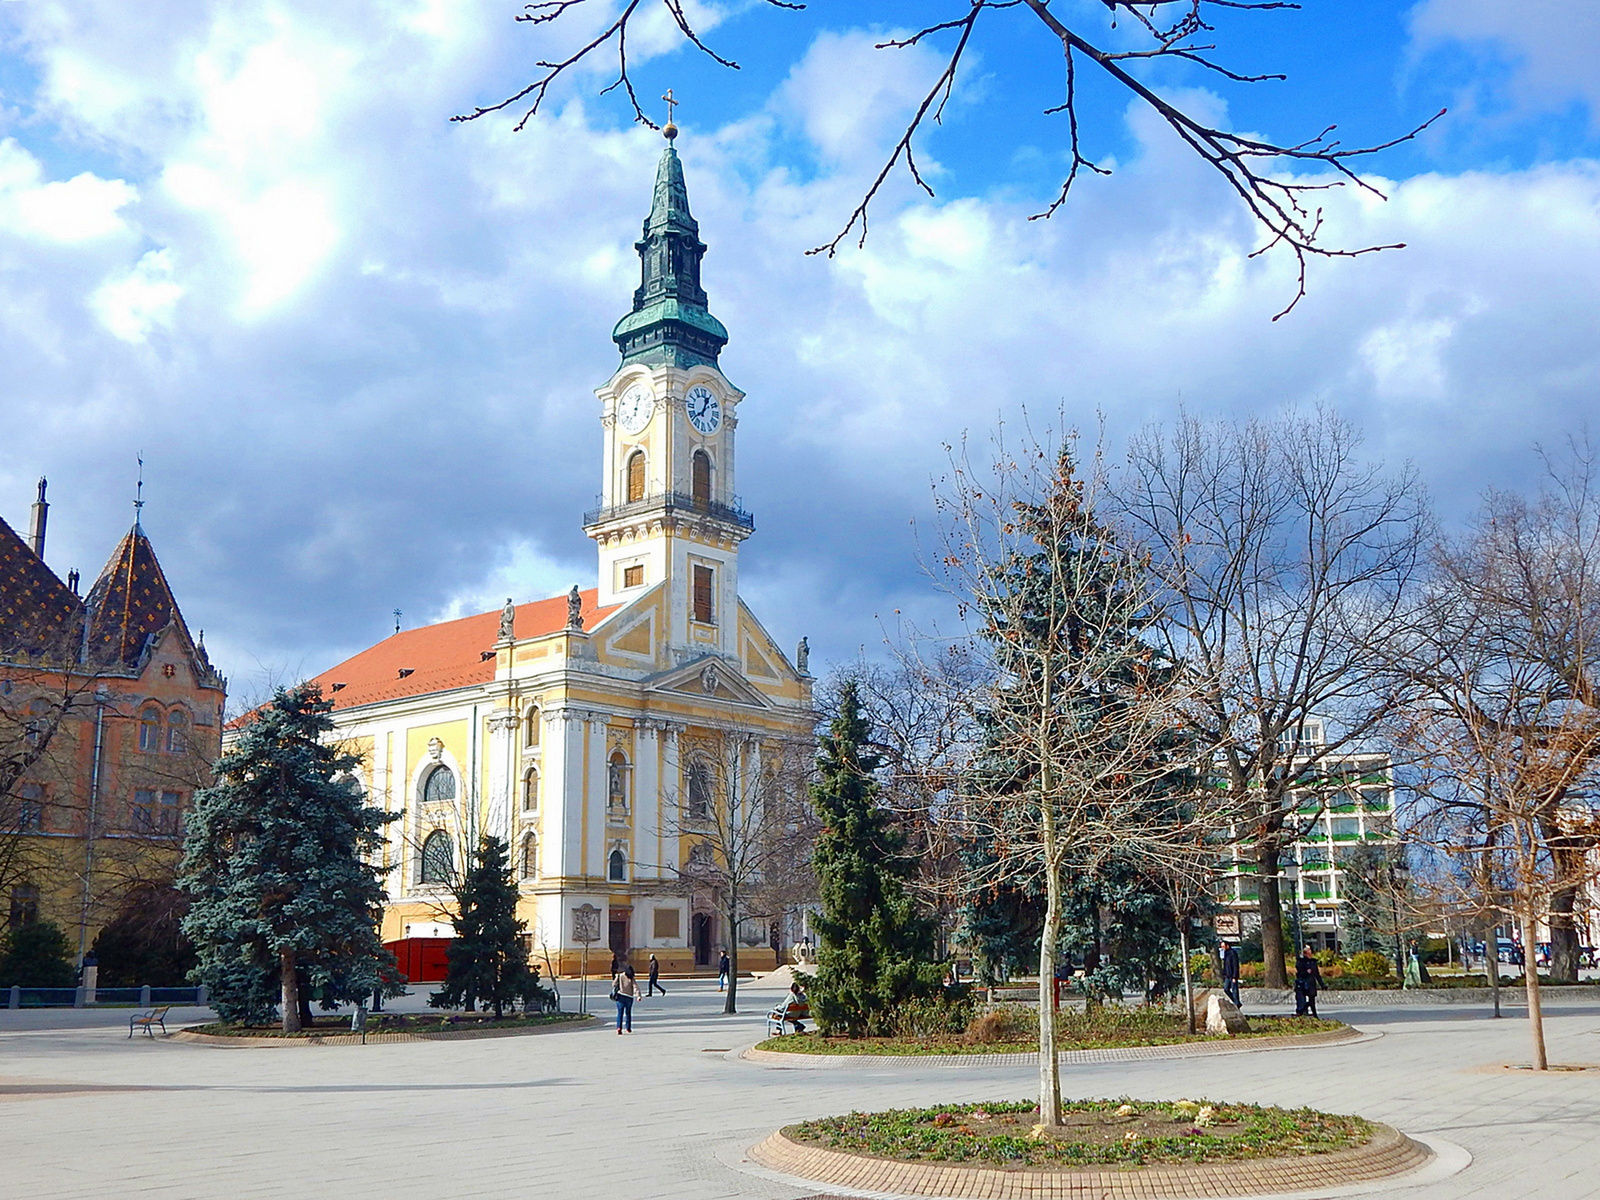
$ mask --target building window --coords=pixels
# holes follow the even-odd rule
[[[161,713],[156,707],[147,707],[141,712],[139,734],[139,749],[144,752],[155,752],[161,750]]]
[[[525,715],[525,747],[532,749],[538,748],[540,744],[541,730],[541,720],[540,711],[537,706],[530,706]]]
[[[624,882],[626,878],[626,857],[624,851],[620,848],[616,848],[611,853],[608,859],[608,882]]]
[[[174,754],[181,754],[186,753],[188,748],[187,727],[188,723],[186,714],[180,710],[175,710],[168,716],[167,747],[168,752]]]
[[[629,503],[643,500],[645,495],[645,453],[641,450],[636,450],[628,458],[626,468],[626,499]]]
[[[535,879],[538,874],[537,838],[533,834],[529,834],[524,837],[521,845],[520,874],[523,879]]]
[[[709,816],[711,787],[709,770],[703,761],[694,761],[688,767],[688,815],[692,818],[705,818]]]
[[[43,821],[45,794],[43,786],[37,783],[23,783],[19,789],[19,805],[16,826],[18,832],[40,831],[43,827]]]
[[[423,803],[442,803],[455,800],[456,788],[454,774],[448,767],[442,765],[434,768],[425,779],[422,791]]]
[[[680,911],[675,908],[659,908],[654,910],[653,936],[658,939],[675,939],[680,937]]]
[[[713,593],[714,583],[714,573],[711,567],[696,564],[693,568],[692,611],[692,619],[697,622],[709,624],[714,620]]]
[[[709,508],[712,498],[711,459],[704,450],[697,450],[692,454],[691,465],[691,493],[694,506],[701,509]]]
[[[608,808],[614,810],[625,810],[627,806],[627,787],[629,766],[626,757],[619,749],[613,753],[608,764]]]
[[[40,892],[36,886],[28,884],[14,886],[11,892],[8,920],[8,927],[14,929],[37,922],[39,915]]]
[[[175,835],[182,830],[182,798],[180,793],[163,790],[160,794],[160,805],[156,820],[157,831],[164,834]]]
[[[453,844],[449,835],[441,830],[435,830],[424,840],[421,852],[419,880],[423,884],[447,884],[451,882],[453,873]]]
[[[152,790],[135,790],[132,814],[133,829],[139,832],[152,832],[155,827],[156,792]]]
[[[539,801],[539,774],[537,769],[530,767],[523,775],[522,806],[524,812],[537,812]]]
[[[32,746],[39,746],[50,732],[50,704],[43,699],[34,699],[27,705],[28,720],[24,736],[27,743]]]
[[[644,568],[642,564],[634,564],[623,567],[623,588],[635,588],[643,585],[644,579]]]

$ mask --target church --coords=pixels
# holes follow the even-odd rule
[[[700,275],[704,252],[669,125],[640,242],[641,282],[613,334],[622,361],[596,394],[602,436],[600,505],[581,519],[598,550],[597,587],[396,634],[314,678],[334,707],[337,734],[364,761],[362,785],[372,802],[403,816],[387,828],[385,942],[446,936],[451,933],[448,885],[484,834],[508,842],[533,960],[563,974],[605,968],[612,953],[641,967],[652,953],[668,973],[704,969],[736,945],[742,970],[776,965],[775,914],[751,913],[730,929],[715,884],[728,806],[757,795],[782,747],[810,746],[813,721],[805,643],[791,662],[739,596],[738,555],[755,522],[737,500],[735,438],[743,395],[717,365],[729,333],[710,311]]]

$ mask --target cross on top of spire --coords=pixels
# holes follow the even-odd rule
[[[669,88],[662,97],[668,108],[668,114],[667,121],[662,130],[663,136],[670,142],[678,135],[678,129],[674,122],[674,109],[680,102],[674,98],[673,89]]]

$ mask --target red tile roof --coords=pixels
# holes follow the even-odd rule
[[[493,681],[496,665],[493,657],[483,659],[497,641],[501,610],[489,612],[398,633],[314,677],[336,709],[429,694]],[[516,606],[515,631],[518,641],[557,632],[566,626],[568,606],[566,595]],[[582,615],[586,629],[591,629],[620,606],[597,607],[597,588],[581,592]]]
[[[52,654],[78,653],[82,632],[82,604],[7,523],[0,518],[0,655]]]

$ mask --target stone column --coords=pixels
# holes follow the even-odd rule
[[[540,844],[541,874],[547,878],[570,877],[581,873],[584,801],[583,790],[583,720],[571,710],[556,709],[544,711],[545,728],[542,732],[541,825],[543,836]]]
[[[510,844],[512,839],[511,819],[516,788],[517,730],[521,721],[513,709],[497,708],[491,714],[489,720],[489,795],[484,832]]]
[[[588,785],[584,808],[586,833],[581,869],[583,874],[604,879],[606,874],[607,747],[606,732],[610,719],[607,713],[591,712],[585,715],[589,726],[587,763]]]
[[[661,861],[657,852],[660,833],[660,762],[659,725],[652,721],[640,720],[635,725],[634,807],[632,833],[635,878],[661,878]]]

